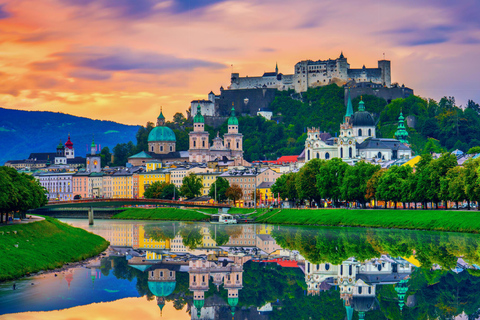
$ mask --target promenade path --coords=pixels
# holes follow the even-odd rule
[[[20,224],[24,224],[39,221],[45,220],[45,218],[39,216],[31,215],[27,215],[27,219],[23,219],[8,221],[6,223],[0,224],[0,227],[5,226],[15,225]]]

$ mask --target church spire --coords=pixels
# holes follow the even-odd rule
[[[396,133],[395,131],[395,136],[400,142],[404,143],[408,143],[408,131],[407,133],[404,123],[404,119],[402,111],[398,119],[398,125]]]
[[[278,75],[278,64],[276,61],[275,73]]]
[[[350,87],[348,90],[348,97],[346,113],[344,118],[344,122],[346,122],[346,117],[351,118],[351,117],[353,114],[353,106],[351,100],[350,91]]]

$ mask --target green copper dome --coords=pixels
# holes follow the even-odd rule
[[[237,305],[239,300],[238,296],[237,298],[228,298],[228,304],[232,307],[238,306]]]
[[[204,305],[204,301],[203,299],[201,300],[194,300],[194,305],[197,310],[200,310]]]
[[[359,103],[359,111],[365,111],[365,106],[364,106],[365,104],[362,99]]]
[[[161,119],[163,120],[166,118],[163,116],[163,112],[161,110],[160,114],[157,119]]]
[[[197,110],[197,112],[193,120],[194,123],[204,123],[204,118],[201,113],[201,109],[200,105],[198,105]]]
[[[154,295],[158,297],[166,297],[173,293],[174,290],[176,286],[176,281],[165,282],[153,281],[148,281],[148,285],[150,292]]]
[[[231,112],[231,116],[228,120],[228,125],[238,125],[238,120],[235,115],[235,110],[232,106]]]
[[[57,149],[62,149],[63,147],[62,141],[60,139],[59,146],[58,144]]]
[[[156,126],[158,127],[153,128],[150,133],[148,137],[148,142],[161,141],[176,141],[176,138],[174,132],[169,128],[165,126]]]

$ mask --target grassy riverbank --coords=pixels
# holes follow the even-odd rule
[[[138,220],[157,220],[180,221],[209,221],[210,217],[194,210],[191,210],[165,207],[165,208],[146,209],[138,208],[131,208],[124,211],[113,216],[113,219]]]
[[[72,227],[53,218],[46,217],[44,221],[0,227],[0,277],[0,281],[18,278],[24,275],[40,271],[62,267],[66,263],[80,261],[99,254],[107,248],[109,244],[105,239],[79,228]]]
[[[480,233],[480,212],[474,211],[434,210],[383,210],[339,209],[316,209],[312,210],[306,209],[274,209],[262,215],[257,215],[257,222],[274,224],[295,225],[310,225],[343,226],[370,227],[443,231]]]

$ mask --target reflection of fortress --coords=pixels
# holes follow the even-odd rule
[[[393,284],[401,283],[397,286],[396,290],[399,295],[399,305],[402,310],[404,303],[405,294],[408,289],[406,285],[406,280],[413,271],[412,266],[410,263],[400,258],[396,259],[384,255],[379,259],[374,259],[361,263],[352,258],[339,265],[333,265],[329,263],[313,264],[307,261],[305,264],[305,280],[307,284],[309,295],[319,295],[321,291],[327,291],[333,286],[338,286],[340,290],[340,296],[344,303],[348,320],[352,319],[354,310],[358,312],[359,319],[363,319],[366,312],[374,309],[376,300],[375,296],[376,290],[376,285]]]

